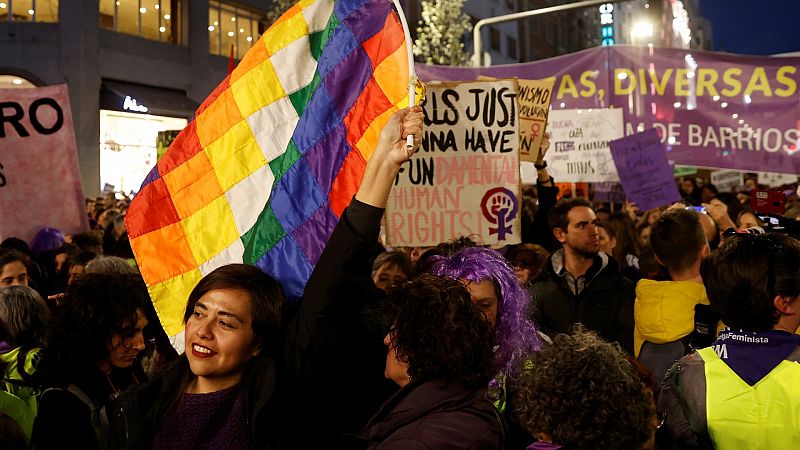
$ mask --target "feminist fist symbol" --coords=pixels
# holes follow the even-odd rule
[[[518,207],[518,201],[515,195],[509,190],[505,188],[499,187],[487,191],[483,197],[481,203],[481,209],[484,217],[492,224],[496,224],[497,228],[491,227],[489,229],[490,235],[497,234],[499,242],[506,240],[506,234],[512,234],[512,220],[517,217]]]

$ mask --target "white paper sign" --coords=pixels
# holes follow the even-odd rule
[[[622,109],[554,109],[549,113],[548,129],[550,133],[550,148],[545,157],[549,172],[557,182],[595,182],[618,181],[619,179],[607,142],[624,137]]]
[[[719,192],[729,192],[733,189],[744,184],[743,173],[736,170],[717,170],[710,173],[711,183],[716,187]]]
[[[769,187],[779,187],[784,185],[793,184],[798,181],[798,176],[796,175],[785,174],[768,172],[758,172],[758,183],[763,184]]]

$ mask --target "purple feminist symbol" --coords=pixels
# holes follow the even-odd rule
[[[481,208],[483,216],[492,224],[498,225],[496,228],[492,227],[489,228],[490,235],[497,234],[499,242],[506,240],[506,234],[512,234],[512,220],[517,217],[518,209],[518,201],[514,193],[508,189],[501,187],[497,187],[487,191],[483,197],[481,203]]]

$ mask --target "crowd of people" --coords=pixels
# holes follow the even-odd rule
[[[112,194],[86,203],[93,230],[69,237],[51,227],[41,230],[30,243],[9,237],[0,246],[0,448],[174,449],[185,448],[504,449],[575,449],[794,448],[800,446],[800,394],[795,381],[800,373],[800,244],[794,237],[779,233],[746,208],[747,200],[686,179],[682,184],[683,202],[644,213],[628,202],[617,212],[582,198],[561,198],[543,163],[547,141],[538,152],[537,185],[526,193],[521,244],[494,251],[466,237],[429,248],[386,248],[379,241],[381,222],[395,175],[421,144],[423,118],[419,106],[393,114],[366,168],[362,183],[332,234],[298,303],[286,303],[280,281],[247,264],[218,266],[194,287],[183,310],[185,353],[178,355],[163,332],[131,251],[123,223],[128,201]],[[798,209],[792,198],[786,215]]]

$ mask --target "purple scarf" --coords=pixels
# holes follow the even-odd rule
[[[772,330],[760,332],[749,332],[738,330],[731,330],[726,328],[722,331],[712,347],[724,362],[743,380],[750,386],[755,385],[785,359],[795,351],[800,343],[800,336],[783,331]]]
[[[1,341],[3,342],[0,342],[0,355],[7,353],[14,348],[5,341]]]

